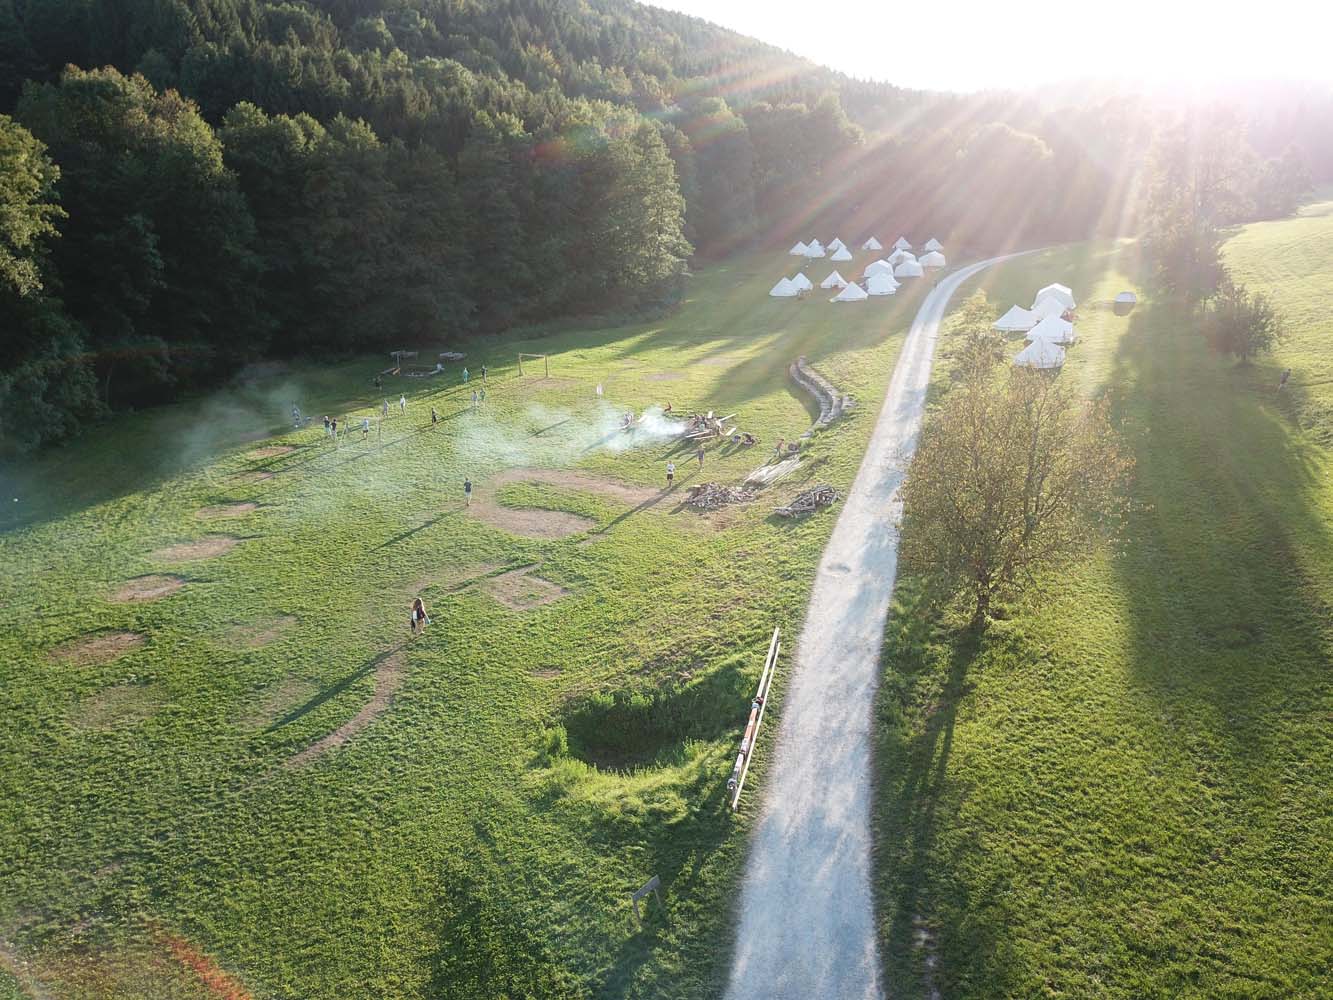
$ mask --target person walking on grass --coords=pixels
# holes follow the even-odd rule
[[[1291,369],[1287,368],[1281,374],[1278,389],[1279,393],[1287,385],[1291,374]]]
[[[474,389],[471,394],[471,405],[474,410],[476,409],[478,402],[478,392]]]
[[[464,367],[462,371],[462,380],[465,385],[469,381],[470,375],[468,368]]]
[[[488,369],[484,363],[481,368],[481,376],[484,384],[487,379]]]
[[[389,403],[386,396],[383,401],[382,408],[382,417],[387,418],[389,411]]]
[[[438,414],[436,409],[433,405],[431,408],[431,424],[434,428],[438,423]]]
[[[364,417],[362,423],[363,441],[367,441],[370,427],[369,417]]]
[[[700,469],[702,470],[705,462],[705,447],[701,444],[697,447],[696,455]]]
[[[485,403],[487,396],[486,389],[484,384],[479,391],[479,401],[483,404]]]
[[[675,463],[669,459],[666,465],[666,479],[667,487],[670,488],[673,486],[675,471]]]
[[[405,395],[400,395],[400,402],[399,400],[400,412],[401,414],[405,414],[406,406],[406,400]]]
[[[331,428],[331,424],[330,419],[328,415],[323,415],[323,424],[326,436],[326,437],[330,435]]]
[[[470,478],[466,478],[463,486],[465,497],[465,506],[469,508],[473,489],[473,485]]]
[[[411,632],[413,636],[420,634],[431,621],[424,606],[424,603],[420,597],[416,597],[413,601],[411,610],[410,621]]]

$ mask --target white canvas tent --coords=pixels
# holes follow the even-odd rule
[[[1065,359],[1065,352],[1059,345],[1047,340],[1038,340],[1025,347],[1014,359],[1015,366],[1039,369],[1051,369],[1061,367]]]
[[[1070,287],[1061,284],[1053,283],[1039,290],[1034,299],[1034,305],[1045,298],[1052,297],[1062,302],[1067,310],[1072,310],[1076,308],[1076,303]]]
[[[1135,293],[1130,291],[1124,291],[1116,295],[1114,302],[1119,305],[1132,305],[1137,303],[1137,297]]]
[[[800,256],[804,257],[807,253],[808,248],[804,243],[798,241],[789,251],[789,255],[796,256]]]
[[[827,249],[830,251],[836,251],[845,248],[845,244],[838,238],[836,237],[827,244]]]
[[[848,302],[863,301],[868,298],[867,292],[854,283],[849,283],[839,294],[830,300],[833,302]]]
[[[863,277],[868,277],[877,272],[884,272],[892,275],[893,271],[893,266],[888,262],[882,259],[879,259],[870,263],[863,271]]]
[[[900,263],[906,260],[916,260],[916,258],[910,251],[899,249],[891,253],[887,259],[890,264],[896,267]]]
[[[1075,342],[1074,325],[1056,316],[1048,316],[1042,320],[1027,333],[1027,340],[1034,341],[1044,340],[1057,344],[1067,344]]]
[[[993,325],[994,329],[1006,332],[1025,332],[1030,330],[1038,324],[1039,318],[1029,311],[1015,304],[998,320]]]
[[[825,249],[815,241],[807,245],[805,256],[808,258],[823,258],[827,255]]]
[[[898,288],[898,284],[888,273],[878,272],[868,277],[866,288],[868,294],[872,296],[886,296],[895,294]]]
[[[862,244],[862,250],[875,252],[883,249],[882,245],[873,235]]]
[[[942,251],[943,247],[941,243],[936,239],[932,237],[925,245],[924,248],[927,252]]]
[[[819,284],[822,289],[828,289],[836,287],[840,289],[846,287],[848,283],[840,274],[837,270],[835,270]]]
[[[788,279],[785,277],[778,281],[773,287],[768,294],[772,297],[796,297],[800,290]]]
[[[831,256],[831,260],[840,262],[844,262],[853,260],[852,254],[844,247],[839,247]]]
[[[932,251],[922,255],[919,259],[919,263],[926,268],[942,268],[946,266],[946,259],[944,255],[938,251]]]
[[[1067,310],[1065,303],[1060,299],[1054,296],[1048,296],[1037,301],[1030,311],[1039,320],[1049,316],[1062,317]]]
[[[922,277],[924,272],[921,264],[915,260],[903,260],[894,270],[895,277]]]
[[[900,236],[894,245],[894,249],[905,250],[911,250],[913,245],[904,238]]]
[[[813,284],[807,276],[803,273],[798,272],[794,277],[790,279],[791,284],[801,291],[809,291],[813,289]]]

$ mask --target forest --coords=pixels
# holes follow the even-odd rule
[[[1333,179],[1333,103],[1325,96],[1275,92],[1217,107],[1169,106],[1135,94],[929,94],[849,78],[697,19],[617,0],[0,0],[0,452],[28,452],[118,410],[163,402],[227,378],[246,363],[267,357],[334,356],[457,340],[527,322],[671,308],[693,261],[809,235],[925,232],[974,251],[1138,232],[1147,208],[1154,152],[1174,136],[1221,132],[1236,136],[1224,223],[1285,215],[1312,184]]]

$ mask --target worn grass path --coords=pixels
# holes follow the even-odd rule
[[[728,998],[882,997],[870,876],[870,759],[872,709],[885,623],[897,568],[897,494],[919,433],[939,325],[951,296],[961,284],[1002,257],[969,266],[943,279],[923,302],[900,355],[871,442],[821,560],[787,690],[764,809],[754,833],[742,895],[738,935],[727,994]]]

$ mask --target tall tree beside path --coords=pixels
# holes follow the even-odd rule
[[[1046,373],[1017,369],[1003,376],[979,374],[952,390],[925,429],[903,490],[904,515],[903,552],[905,559],[942,578],[973,601],[973,623],[984,628],[994,600],[1044,568],[1084,552],[1105,528],[1115,524],[1124,508],[1124,487],[1133,463],[1122,451],[1109,419],[1107,402],[1085,403],[1063,382]]]

